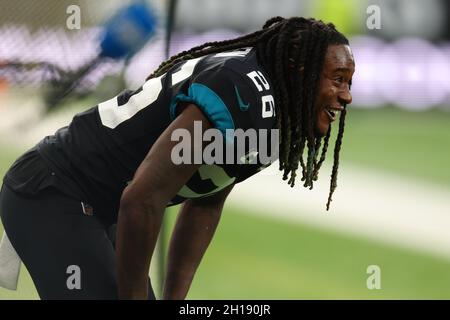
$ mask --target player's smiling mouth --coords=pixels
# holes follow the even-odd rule
[[[344,108],[345,107],[340,106],[336,107],[330,106],[328,106],[324,108],[324,110],[327,114],[330,120],[330,122],[334,122],[339,114]]]

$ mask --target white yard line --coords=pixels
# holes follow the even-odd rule
[[[450,259],[450,189],[433,185],[425,184],[421,181],[402,177],[395,177],[382,172],[370,171],[358,167],[342,165],[339,170],[338,188],[336,189],[330,211],[326,213],[325,206],[328,195],[330,167],[321,168],[322,176],[311,191],[299,186],[290,188],[277,171],[276,163],[267,169],[269,173],[257,175],[236,186],[229,198],[230,204],[246,208],[251,212],[276,217],[292,222],[299,222],[322,228],[330,229],[412,249],[422,251]]]

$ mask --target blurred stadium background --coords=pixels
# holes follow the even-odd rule
[[[450,25],[450,3],[443,0],[281,0],[277,1],[265,0],[178,0],[169,54],[175,53],[206,41],[225,39],[260,28],[266,19],[272,16],[310,16],[334,23],[350,38],[357,65],[352,90],[354,99],[347,120],[338,187],[329,213],[325,212],[330,166],[325,167],[313,192],[299,187],[291,189],[281,179],[275,165],[235,188],[225,209],[220,226],[195,278],[188,299],[450,299],[450,133]],[[18,155],[46,135],[67,124],[73,114],[114,96],[125,87],[137,88],[155,67],[165,59],[165,34],[169,0],[136,1],[128,0],[91,1],[83,0],[0,1],[0,175],[4,173]],[[146,4],[153,10],[158,22],[156,33],[135,56],[123,60],[106,59],[84,78],[70,96],[49,109],[48,97],[57,83],[89,62],[100,52],[99,40],[104,22],[132,3]],[[22,268],[17,292],[0,289],[0,299],[38,299],[35,288],[26,269]],[[368,290],[368,266],[379,265],[381,272],[381,289]],[[368,9],[371,4],[380,7],[381,28],[372,30],[367,27],[367,21],[374,13]],[[80,28],[70,29],[68,22],[75,12],[67,9],[73,4],[80,8]],[[176,215],[176,207],[167,211],[166,240]],[[159,264],[152,265],[155,288],[159,290]]]

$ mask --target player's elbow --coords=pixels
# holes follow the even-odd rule
[[[120,201],[120,207],[119,211],[121,215],[151,215],[159,212],[163,210],[164,206],[159,199],[156,193],[152,193],[144,195],[138,192],[132,187],[128,186],[123,192]]]

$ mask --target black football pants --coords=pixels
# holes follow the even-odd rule
[[[0,196],[0,213],[4,228],[13,246],[28,270],[33,280],[41,299],[117,299],[118,295],[116,276],[116,259],[113,241],[108,232],[109,227],[104,225],[94,216],[84,215],[80,202],[65,195],[53,188],[48,188],[31,197],[19,194],[13,191],[4,184]],[[149,297],[154,300],[154,293],[149,285]]]

